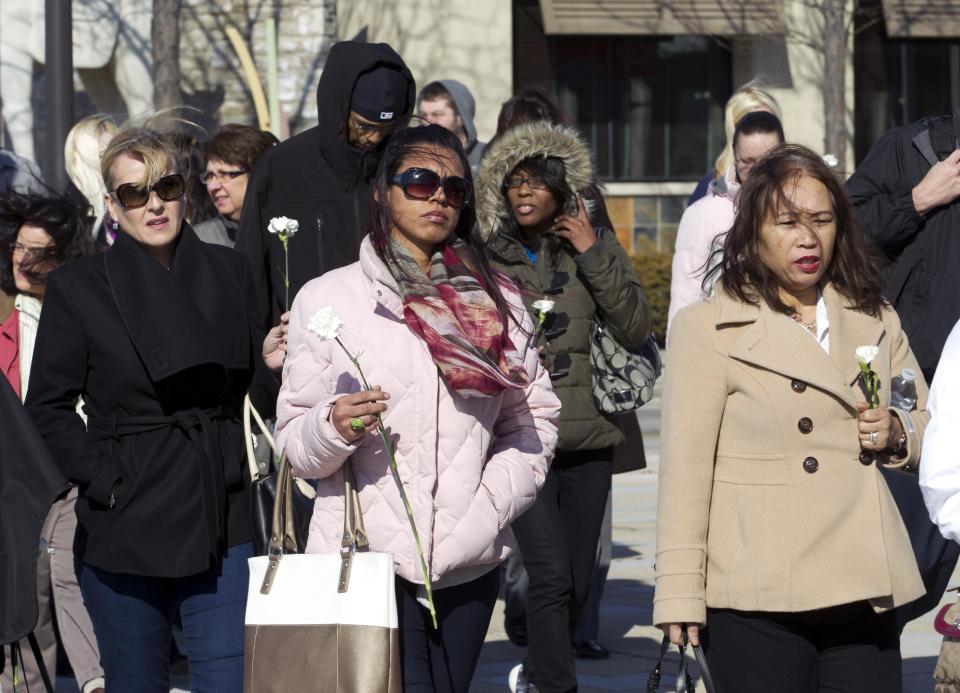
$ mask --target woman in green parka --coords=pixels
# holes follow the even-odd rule
[[[477,177],[478,222],[488,239],[488,253],[495,268],[519,284],[526,304],[538,328],[529,338],[536,341],[562,407],[556,458],[535,505],[513,524],[529,578],[527,602],[529,650],[525,662],[510,675],[511,690],[526,692],[562,692],[576,690],[576,675],[570,642],[586,599],[611,478],[613,448],[623,437],[614,421],[599,411],[593,403],[589,328],[596,317],[615,340],[627,349],[638,350],[650,334],[650,314],[640,283],[627,255],[611,229],[595,227],[592,221],[597,188],[589,150],[573,128],[542,122],[515,126],[489,147]]]

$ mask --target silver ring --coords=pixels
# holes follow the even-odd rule
[[[878,444],[879,435],[877,431],[874,431],[870,433],[870,442],[872,446],[876,447]]]

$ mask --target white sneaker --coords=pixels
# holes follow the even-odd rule
[[[537,687],[532,683],[528,681],[523,669],[523,664],[521,663],[512,668],[508,676],[508,687],[512,693],[538,693]]]
[[[508,674],[508,686],[511,693],[517,693],[518,687],[518,681],[522,675],[523,669],[523,664],[521,663],[514,666]]]

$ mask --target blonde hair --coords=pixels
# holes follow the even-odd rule
[[[767,90],[768,86],[763,78],[757,77],[742,86],[728,99],[725,109],[725,130],[726,140],[724,148],[715,162],[715,173],[718,178],[723,177],[734,160],[733,147],[733,141],[736,126],[743,117],[749,113],[757,111],[768,111],[782,121],[781,111],[778,102]]]
[[[147,187],[153,186],[165,173],[169,166],[189,179],[190,169],[187,154],[183,150],[186,130],[193,129],[203,132],[201,127],[179,115],[183,108],[176,107],[134,117],[120,127],[101,157],[100,170],[108,191],[115,189],[111,168],[121,156],[129,156],[142,162],[146,169],[146,178],[141,183]]]
[[[69,178],[87,200],[97,219],[101,219],[105,213],[104,193],[106,189],[100,170],[100,141],[106,135],[113,136],[118,128],[111,116],[99,114],[84,118],[74,125],[68,133],[64,147],[65,167]]]

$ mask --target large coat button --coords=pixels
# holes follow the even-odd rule
[[[803,462],[803,467],[805,471],[812,474],[816,472],[819,467],[819,463],[817,459],[813,457],[807,457]]]
[[[872,465],[875,460],[874,453],[862,449],[859,455],[859,459],[860,463],[866,466]]]
[[[812,420],[808,417],[802,417],[798,422],[798,428],[801,433],[806,434],[810,433],[813,429],[813,424]]]
[[[802,381],[794,378],[791,382],[791,387],[794,392],[801,393],[805,391],[807,387],[806,383]]]

